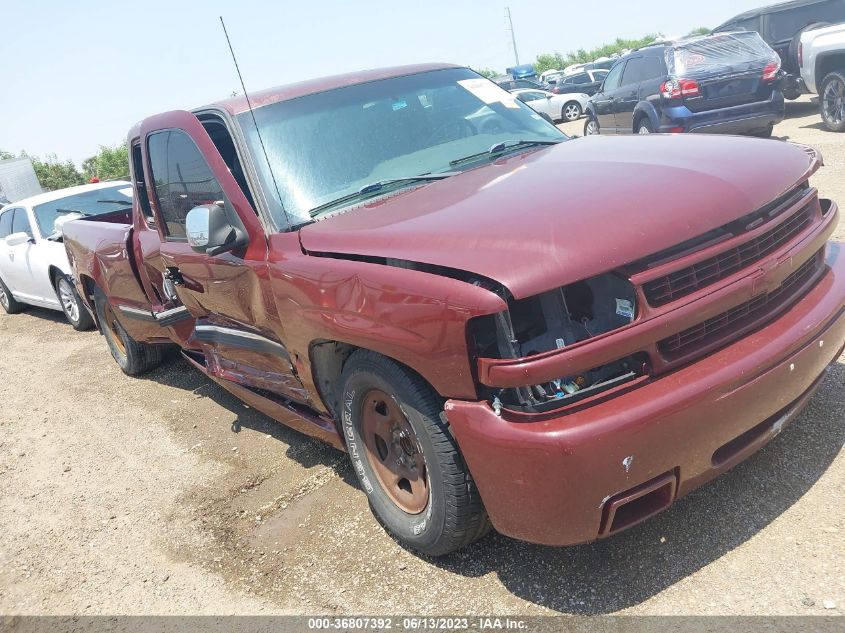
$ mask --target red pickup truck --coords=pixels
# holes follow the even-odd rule
[[[65,224],[64,239],[78,286],[118,364],[129,375],[148,370],[160,361],[162,344],[178,344],[186,360],[258,410],[346,452],[379,521],[404,544],[430,555],[441,555],[478,539],[492,526],[511,537],[555,546],[587,542],[635,525],[742,460],[778,434],[796,416],[842,351],[845,334],[845,255],[831,238],[840,212],[808,182],[822,159],[809,147],[767,140],[697,135],[569,138],[507,93],[465,67],[425,65],[364,72],[291,85],[194,109],[151,116],[128,134],[136,199],[131,219],[80,220]],[[545,194],[556,183],[569,193],[564,203]]]

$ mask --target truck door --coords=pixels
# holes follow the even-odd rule
[[[306,403],[306,392],[296,376],[283,340],[274,301],[268,289],[267,240],[263,227],[248,197],[249,192],[235,180],[231,172],[240,173],[239,166],[228,165],[200,121],[191,113],[178,111],[152,117],[141,125],[141,134],[145,180],[161,243],[158,255],[160,262],[151,262],[152,266],[163,265],[181,302],[195,319],[194,330],[185,346],[203,353],[208,373],[242,385],[271,392]],[[249,242],[244,247],[214,256],[195,252],[187,243],[185,222],[188,212],[194,207],[214,204],[222,206],[228,217],[242,226]]]

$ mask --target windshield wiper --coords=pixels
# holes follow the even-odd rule
[[[508,140],[497,143],[493,145],[487,150],[450,161],[449,165],[454,165],[473,160],[481,157],[499,154],[507,150],[535,145],[555,145],[566,139],[556,140],[550,140],[536,139],[534,140]]]
[[[119,204],[130,207],[132,206],[132,201],[126,200],[115,200],[106,199],[102,200],[98,200],[95,202],[100,203]]]
[[[314,218],[316,215],[329,208],[364,197],[377,192],[391,185],[408,184],[421,181],[440,180],[454,175],[459,172],[439,172],[441,173],[425,174],[413,176],[388,179],[372,182],[360,188],[355,192],[341,197],[313,208],[309,212],[310,217]]]

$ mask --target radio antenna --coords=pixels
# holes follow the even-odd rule
[[[248,93],[246,89],[238,63],[222,16],[219,16],[220,22],[223,29],[244,95],[265,160],[282,210],[289,229],[293,226],[285,208],[275,175],[262,137],[260,131]]]

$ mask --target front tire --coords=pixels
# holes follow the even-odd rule
[[[145,344],[134,340],[125,330],[118,320],[105,295],[98,287],[94,289],[94,303],[101,331],[105,338],[112,356],[124,373],[132,376],[141,374],[152,369],[161,363],[164,353],[162,346]]]
[[[491,528],[482,502],[447,424],[440,417],[442,407],[439,398],[421,378],[390,359],[366,350],[359,350],[349,357],[342,372],[342,427],[353,468],[374,514],[383,527],[405,546],[431,556],[440,556],[456,550],[482,537]]]
[[[819,107],[822,120],[825,126],[833,132],[845,132],[845,71],[835,71],[827,74],[823,79],[819,93]]]
[[[600,134],[599,124],[596,118],[592,115],[588,114],[585,122],[584,129],[584,136],[592,135],[596,135]]]
[[[582,111],[580,104],[574,101],[572,102],[568,102],[563,106],[561,114],[562,118],[566,121],[569,122],[575,121],[581,117]]]
[[[21,312],[26,308],[25,304],[17,301],[13,296],[11,292],[1,278],[0,281],[0,307],[1,305],[7,314],[16,314]]]
[[[56,279],[55,288],[56,294],[59,300],[66,318],[75,330],[80,331],[84,331],[92,329],[94,325],[94,321],[82,301],[79,295],[71,282],[65,275],[59,274]]]

